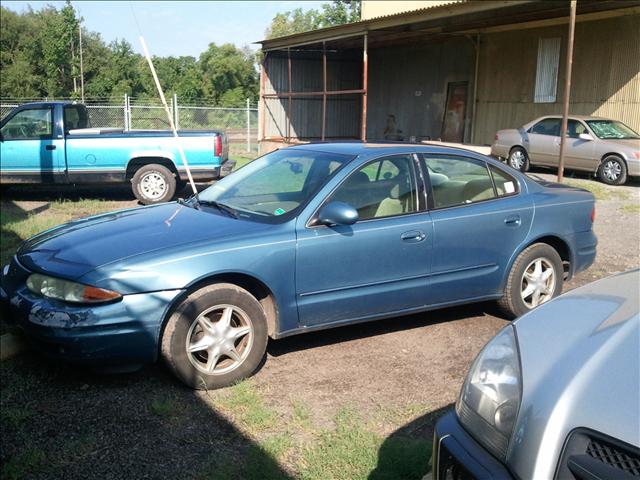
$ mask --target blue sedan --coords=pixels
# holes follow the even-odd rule
[[[0,293],[13,321],[48,355],[95,366],[140,365],[162,357],[181,380],[195,389],[224,387],[254,373],[265,356],[267,340],[327,328],[397,316],[471,302],[496,300],[510,316],[521,315],[561,293],[564,280],[593,264],[597,241],[593,232],[594,196],[585,190],[535,180],[492,159],[463,149],[423,145],[340,143],[297,146],[269,153],[186,201],[119,211],[71,222],[38,235],[25,242],[2,273]]]

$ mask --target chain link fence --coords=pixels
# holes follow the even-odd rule
[[[209,106],[202,104],[180,104],[175,95],[171,100],[170,111],[177,128],[183,130],[224,130],[227,135],[232,151],[257,153],[258,145],[258,109],[248,101],[246,107],[240,108]],[[171,128],[162,104],[125,96],[120,104],[103,99],[86,99],[85,103],[92,127],[109,128],[120,128],[126,131],[137,130],[167,130]],[[24,103],[36,101],[47,101],[47,99],[0,99],[0,118],[4,118],[12,109]]]

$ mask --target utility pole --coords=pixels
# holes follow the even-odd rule
[[[80,17],[79,26],[79,48],[80,70],[80,80],[81,100],[83,104],[85,102],[84,91],[84,85],[83,62],[83,58],[82,35],[82,30],[81,19]]]
[[[559,183],[562,183],[564,172],[564,159],[568,121],[570,95],[573,57],[573,50],[575,26],[576,10],[577,0],[572,0],[570,6],[570,10],[569,31],[568,36],[565,79],[564,100],[564,106],[561,131],[559,158],[558,174],[557,178]]]

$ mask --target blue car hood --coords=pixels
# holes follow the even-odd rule
[[[153,251],[210,240],[212,242],[231,235],[237,236],[267,228],[269,225],[229,217],[214,210],[199,210],[174,203],[113,212],[76,221],[49,230],[26,241],[18,252],[18,260],[31,270],[69,279],[76,279],[103,265]]]

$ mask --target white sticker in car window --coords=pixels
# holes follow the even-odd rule
[[[508,181],[510,182],[504,182],[503,184],[505,192],[506,193],[514,193],[515,191],[515,187],[512,181]]]

